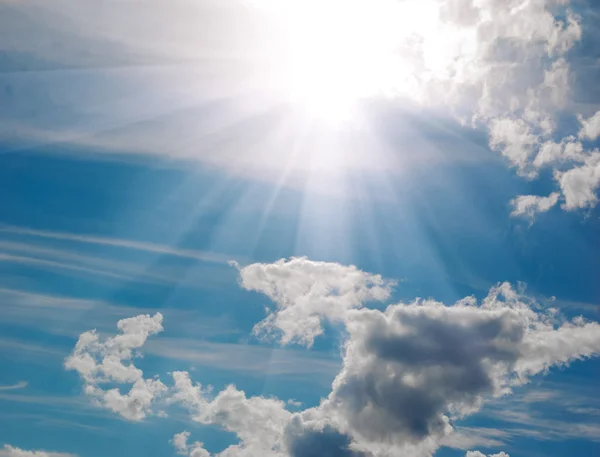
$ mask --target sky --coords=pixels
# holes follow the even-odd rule
[[[600,259],[600,90],[600,10],[593,0],[169,0],[0,0],[0,457],[396,457],[516,457],[600,455]]]

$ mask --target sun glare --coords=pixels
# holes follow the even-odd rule
[[[290,98],[295,106],[303,110],[312,117],[334,123],[344,122],[356,115],[357,103],[362,99],[375,96],[404,95],[412,93],[415,80],[415,66],[409,51],[415,46],[423,44],[415,34],[438,38],[439,28],[437,2],[426,0],[406,0],[402,2],[391,0],[306,0],[281,2],[273,8],[278,8],[286,35],[287,72]],[[439,60],[440,56],[432,55],[430,60]]]
[[[247,0],[268,10],[283,32],[279,45],[283,48],[284,88],[295,107],[302,110],[311,117],[335,123],[341,123],[355,116],[360,101],[366,98],[396,96],[407,97],[419,102],[439,95],[425,93],[431,82],[441,82],[442,89],[445,83],[467,77],[476,54],[477,44],[475,29],[469,26],[459,27],[447,20],[443,2],[433,0]]]
[[[392,5],[386,1],[383,7],[380,2],[326,1],[318,2],[309,0],[291,9],[289,18],[289,48],[290,94],[293,101],[313,116],[332,122],[341,122],[352,116],[358,100],[384,88],[383,79],[395,72],[393,54],[393,33],[389,23]]]

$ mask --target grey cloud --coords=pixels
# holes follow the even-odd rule
[[[367,454],[350,449],[352,441],[351,437],[340,432],[329,425],[325,425],[322,429],[309,429],[305,430],[299,435],[288,437],[288,451],[291,457],[312,457],[317,455],[321,457],[367,457]]]
[[[353,314],[349,322],[350,339],[343,370],[337,380],[330,400],[334,409],[340,408],[348,419],[350,427],[370,441],[386,441],[392,443],[399,440],[417,442],[431,435],[442,436],[447,433],[449,425],[446,413],[453,408],[462,413],[477,408],[483,394],[495,394],[497,383],[492,370],[499,368],[505,371],[511,370],[520,354],[518,345],[523,339],[523,326],[514,312],[483,312],[475,308],[465,307],[461,309],[446,308],[438,304],[428,305],[391,306],[385,314],[374,311],[366,311]]]

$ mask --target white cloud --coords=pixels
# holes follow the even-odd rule
[[[28,386],[28,382],[26,381],[20,381],[12,385],[3,385],[5,386],[0,385],[0,391],[13,390],[20,389],[24,388]]]
[[[479,451],[468,451],[465,457],[485,457],[486,455],[482,453]],[[499,452],[501,453],[493,454],[489,454],[487,457],[509,457],[508,453],[503,452]]]
[[[583,146],[581,142],[575,141],[573,137],[567,137],[559,143],[548,141],[542,144],[532,164],[537,168],[549,165],[568,161],[581,162],[585,161],[586,157],[583,150]]]
[[[524,216],[533,219],[537,213],[546,212],[554,206],[555,206],[558,201],[560,194],[557,192],[552,192],[549,196],[545,197],[530,195],[522,195],[511,201],[511,205],[513,206],[513,211],[511,212],[511,216]]]
[[[240,443],[223,452],[222,455],[238,455],[245,452],[254,452],[258,455],[265,455],[281,445],[284,429],[292,414],[285,409],[285,403],[277,399],[258,397],[247,398],[244,392],[237,389],[233,386],[229,386],[211,398],[211,389],[192,382],[188,372],[174,372],[172,375],[175,383],[169,401],[180,405],[190,411],[193,420],[205,424],[216,424],[238,436]]]
[[[491,120],[490,127],[490,146],[501,151],[504,156],[508,158],[511,163],[516,166],[521,174],[528,174],[528,168],[530,159],[538,140],[537,136],[532,133],[528,124],[523,119],[499,118]]]
[[[187,441],[190,435],[190,433],[186,431],[182,432],[174,435],[171,441],[173,445],[179,454],[185,455],[187,454],[188,446]]]
[[[593,140],[600,136],[600,111],[587,119],[578,115],[581,125],[580,132],[570,132],[558,139],[549,138],[556,131],[558,114],[574,116],[570,102],[570,88],[571,70],[566,54],[582,37],[581,18],[567,9],[569,1],[559,2],[550,1],[528,2],[517,0],[503,3],[508,14],[497,10],[501,3],[493,1],[478,3],[476,8],[468,1],[454,1],[448,6],[477,19],[485,12],[494,19],[486,25],[492,29],[480,35],[490,38],[479,44],[479,49],[487,48],[486,58],[475,62],[480,74],[472,81],[484,81],[479,90],[475,90],[478,108],[473,114],[489,131],[489,145],[506,157],[519,174],[529,179],[537,178],[540,167],[552,167],[565,199],[564,210],[596,206],[598,179],[596,175],[594,153],[586,150],[583,144],[575,139],[576,134],[580,140]],[[555,204],[554,192],[551,200],[522,196],[513,200],[513,215],[529,215],[546,209],[550,203]],[[565,21],[553,17],[558,8],[565,8]]]
[[[482,446],[490,448],[502,446],[506,438],[510,437],[510,433],[504,430],[495,428],[473,427],[467,427],[457,426],[452,433],[443,438],[440,442],[441,445],[457,449],[466,450]]]
[[[584,164],[566,171],[555,171],[555,178],[558,182],[565,198],[565,203],[561,206],[567,210],[571,210],[595,206],[598,200],[596,191],[600,185],[600,152],[594,151],[587,159]]]
[[[97,404],[118,413],[128,420],[141,420],[148,414],[152,413],[151,404],[155,397],[160,395],[166,391],[166,386],[159,380],[143,379],[143,372],[130,362],[134,355],[133,350],[143,346],[148,336],[162,331],[162,316],[159,312],[153,316],[145,315],[119,320],[117,326],[121,333],[102,342],[95,330],[82,333],[72,353],[65,361],[65,368],[76,371],[84,381],[84,392],[94,398]],[[122,394],[118,388],[104,390],[99,386],[104,383],[133,384],[127,394]]]
[[[3,448],[0,448],[0,457],[77,457],[73,454],[61,452],[52,452],[41,450],[25,450],[5,444]]]
[[[562,108],[567,102],[569,91],[569,63],[563,58],[562,58],[552,63],[550,69],[544,71],[544,78],[539,95],[537,96],[548,95],[553,107],[558,108]]]
[[[582,36],[582,31],[579,17],[568,11],[567,14],[567,23],[565,24],[561,21],[555,23],[552,34],[549,38],[547,47],[550,55],[560,55],[564,54],[574,46],[574,44],[580,40]],[[563,4],[569,3],[569,0],[558,0],[560,1],[548,2],[551,6],[552,3]]]
[[[188,411],[195,422],[218,426],[237,435],[239,442],[218,453],[218,457],[309,457],[316,454],[349,457],[387,457],[393,455],[431,456],[443,442],[460,442],[451,420],[475,413],[489,399],[505,396],[537,374],[544,374],[552,367],[598,355],[600,351],[600,324],[579,318],[568,321],[554,310],[545,311],[531,298],[504,283],[491,288],[488,295],[478,303],[474,297],[467,297],[450,306],[428,299],[390,305],[384,311],[342,305],[341,322],[346,325],[347,337],[344,346],[342,369],[333,382],[331,393],[318,406],[293,413],[286,409],[286,401],[260,396],[249,397],[232,385],[215,394],[211,387],[193,382],[188,372],[172,372],[173,386],[167,389],[161,382],[159,392],[138,396],[134,391],[138,386],[143,393],[147,389],[142,374],[122,362],[131,360],[133,348],[140,348],[148,336],[162,329],[160,317],[140,316],[119,322],[122,334],[100,343],[95,332],[83,333],[67,365],[78,370],[94,397],[103,399],[103,405],[129,418],[140,418],[147,414],[156,395],[162,394],[166,403],[179,405]],[[351,295],[371,296],[373,277],[353,267],[320,263],[311,266],[306,258],[296,265],[291,261],[278,261],[271,265],[257,264],[248,270],[248,288],[262,291],[273,299],[296,307],[294,299],[307,296],[307,291],[317,291],[310,312],[325,317],[331,304],[323,290],[352,291]],[[130,381],[135,377],[136,381],[128,396],[136,399],[130,402],[117,393],[111,402],[104,397],[112,391],[95,393],[96,386],[107,378]],[[209,455],[199,442],[188,446],[189,435],[185,431],[172,439],[178,452],[195,457]],[[103,361],[112,353],[117,358],[109,364]],[[378,294],[389,294],[384,287]],[[383,287],[379,277],[376,287]]]
[[[597,111],[594,115],[587,119],[580,116],[579,120],[582,126],[579,132],[579,138],[581,139],[596,140],[600,135],[600,111]]]
[[[382,301],[388,298],[395,283],[384,279],[380,276],[364,272],[353,266],[345,266],[337,263],[312,261],[304,257],[283,259],[271,264],[251,264],[240,269],[240,281],[243,288],[264,293],[277,305],[276,310],[269,313],[265,320],[256,325],[255,332],[260,335],[269,335],[276,331],[281,331],[280,341],[284,344],[293,342],[311,346],[315,337],[323,332],[322,321],[342,322],[350,309],[362,307],[368,301]]]
[[[174,435],[171,441],[176,450],[178,454],[187,456],[192,457],[210,457],[210,453],[203,448],[203,443],[197,441],[193,443],[188,444],[190,433],[186,431],[179,433]]]
[[[0,232],[10,233],[18,235],[58,240],[76,243],[90,244],[123,249],[170,256],[214,263],[226,263],[227,259],[216,254],[208,252],[173,248],[173,247],[150,243],[121,239],[89,235],[75,234],[71,233],[32,229],[24,227],[20,227],[0,224]]]

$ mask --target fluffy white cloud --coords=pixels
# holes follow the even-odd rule
[[[452,420],[478,411],[486,399],[510,394],[513,388],[527,382],[531,376],[546,373],[549,368],[600,354],[600,324],[579,318],[568,321],[555,310],[545,311],[531,298],[504,283],[491,288],[488,295],[479,302],[473,297],[467,297],[450,306],[428,299],[390,305],[384,311],[353,306],[345,307],[339,317],[346,327],[347,337],[344,347],[342,369],[333,382],[331,393],[318,406],[297,412],[287,411],[285,401],[261,396],[249,397],[232,385],[215,394],[210,387],[193,382],[188,372],[172,372],[173,387],[160,389],[166,401],[187,409],[197,423],[216,425],[236,435],[240,441],[218,453],[218,457],[308,457],[316,455],[331,455],[345,457],[389,457],[395,455],[431,456],[454,432]],[[318,263],[315,271],[307,259],[300,259],[300,273],[287,261],[247,266],[252,287],[289,306],[304,306],[312,297],[294,301],[291,297],[307,297],[307,291],[318,290],[310,309],[316,316],[326,316],[332,301],[323,298],[323,290],[357,291],[356,283],[364,296],[371,296],[372,277],[353,267],[329,264],[337,276],[331,276],[326,264]],[[93,389],[114,371],[116,379],[132,380],[134,372],[102,362],[107,355],[116,354],[121,363],[132,358],[131,349],[141,347],[148,335],[162,329],[159,317],[139,316],[119,324],[122,334],[100,343],[93,332],[83,333],[68,365],[77,366],[87,386]],[[188,444],[189,433],[183,432],[172,438],[177,452],[192,457],[208,457],[201,443]],[[127,417],[135,418],[150,411],[151,395],[137,401],[138,408],[125,413],[126,407],[105,401],[104,405]],[[135,384],[147,382],[140,374]],[[379,277],[376,288],[383,284]],[[381,293],[390,293],[383,287]]]
[[[490,146],[501,151],[502,154],[509,159],[511,163],[518,167],[520,173],[527,174],[527,167],[529,166],[530,158],[534,152],[534,147],[538,140],[537,136],[533,134],[529,125],[523,119],[499,118],[491,120],[490,127]]]
[[[73,454],[60,452],[52,452],[41,450],[25,450],[5,444],[3,448],[0,448],[0,457],[77,457]]]
[[[598,200],[596,191],[600,185],[600,152],[594,151],[587,159],[583,165],[572,168],[566,171],[555,171],[555,178],[558,182],[565,198],[565,203],[562,205],[564,209],[570,210],[595,206]]]
[[[265,293],[278,307],[269,314],[265,320],[256,325],[255,332],[260,335],[269,335],[276,331],[281,331],[280,341],[284,344],[295,342],[311,346],[315,337],[323,332],[322,321],[342,322],[350,309],[358,308],[370,301],[382,301],[388,298],[395,283],[384,279],[379,275],[364,272],[353,266],[346,266],[336,263],[312,261],[304,257],[283,259],[271,264],[256,263],[240,268],[240,283],[245,289]]]
[[[557,204],[560,194],[557,192],[553,192],[549,196],[545,197],[530,195],[522,195],[511,201],[511,205],[513,206],[513,211],[511,212],[511,216],[524,216],[533,219],[536,213],[545,212],[547,211]]]
[[[134,356],[134,350],[143,346],[149,335],[162,332],[162,315],[158,312],[154,316],[144,315],[120,320],[116,325],[121,333],[102,341],[95,330],[82,333],[73,351],[65,361],[65,368],[76,371],[84,381],[84,392],[94,398],[97,404],[118,413],[128,420],[140,420],[152,412],[151,405],[155,397],[160,395],[166,391],[166,387],[159,379],[143,379],[143,372],[130,362]],[[105,390],[99,386],[106,383],[133,384],[125,395],[117,388]]]
[[[210,453],[203,447],[203,443],[197,441],[193,443],[188,444],[190,433],[186,431],[179,433],[174,435],[171,441],[176,450],[178,454],[187,456],[192,457],[210,457]]]
[[[563,139],[559,144],[552,141],[548,141],[542,144],[533,162],[534,167],[539,168],[548,165],[560,165],[566,162],[583,162],[586,160],[587,156],[583,149],[582,143],[574,140],[574,137],[568,137]]]
[[[584,139],[593,140],[597,139],[600,135],[600,110],[594,114],[594,115],[587,119],[582,118],[584,117],[579,117],[582,126],[579,132],[579,138]]]
[[[468,451],[465,457],[485,457],[487,456],[479,451]],[[487,455],[489,456],[486,457],[509,457],[508,453],[503,452],[499,452],[501,453]]]
[[[247,453],[251,455],[266,455],[281,446],[284,429],[292,414],[285,409],[286,403],[277,399],[258,397],[247,398],[244,392],[230,385],[213,397],[210,390],[192,382],[188,372],[172,372],[174,383],[170,402],[179,404],[191,412],[192,419],[200,423],[218,425],[228,431],[235,433],[241,442],[220,454],[225,455],[237,455]]]
[[[467,79],[457,78],[449,93],[459,90],[475,97],[467,106],[477,105],[477,109],[469,114],[489,130],[489,144],[492,149],[499,151],[520,174],[529,179],[536,178],[541,167],[552,167],[558,184],[566,201],[562,208],[568,210],[596,206],[598,182],[594,153],[585,149],[579,140],[594,140],[600,136],[600,111],[587,119],[577,115],[581,125],[580,131],[570,131],[561,138],[550,138],[556,131],[558,114],[575,117],[570,105],[570,92],[571,69],[566,54],[582,37],[581,19],[568,9],[569,1],[542,0],[534,2],[512,0],[508,2],[457,0],[446,4],[444,17],[462,26],[465,30],[471,27],[478,31],[479,43],[469,62],[474,73]],[[551,199],[522,196],[513,200],[513,215],[531,215],[556,204],[553,192]],[[565,20],[557,20],[554,15],[563,8]]]

